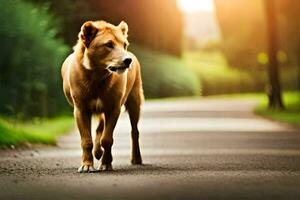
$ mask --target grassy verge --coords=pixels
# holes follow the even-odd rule
[[[254,111],[257,114],[270,119],[282,122],[285,122],[293,125],[300,126],[300,92],[284,92],[283,96],[286,109],[281,111],[273,110],[268,109],[268,100],[266,94],[262,93],[253,93],[237,94],[215,95],[210,96],[204,98],[209,99],[209,98],[213,99],[218,98],[227,99],[252,99],[258,102],[258,103]],[[154,99],[148,100],[150,99],[146,100],[151,102],[155,101],[159,102],[164,101],[177,101],[184,100],[197,99],[202,100],[200,99],[204,97],[179,97],[174,98]]]
[[[31,143],[54,144],[57,136],[65,133],[69,131],[74,125],[73,118],[68,116],[63,116],[65,117],[60,117],[52,119],[42,120],[44,121],[38,121],[27,123],[22,123],[18,122],[16,123],[0,118],[0,146],[14,145],[28,142]]]
[[[298,92],[287,92],[285,93],[284,94],[284,101],[286,108],[286,109],[282,111],[272,110],[268,109],[267,103],[267,98],[264,98],[260,99],[260,102],[254,111],[258,114],[269,118],[275,120],[283,122],[290,123],[290,124],[300,126],[300,93]]]
[[[280,111],[278,110],[270,110],[268,107],[268,99],[265,93],[256,93],[236,94],[218,95],[207,97],[210,98],[226,98],[249,99],[253,99],[257,101],[258,103],[254,111],[255,113],[264,117],[270,118],[270,119],[282,122],[285,122],[293,125],[300,126],[300,92],[284,92],[283,97],[285,106],[285,110]]]

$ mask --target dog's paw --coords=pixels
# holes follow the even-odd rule
[[[110,164],[101,164],[98,168],[98,170],[103,171],[113,171],[112,165]]]
[[[97,170],[91,165],[83,165],[79,167],[78,170],[79,173],[90,173],[97,172]]]

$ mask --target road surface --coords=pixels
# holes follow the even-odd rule
[[[114,171],[89,174],[80,174],[76,172],[80,164],[80,156],[81,152],[78,132],[74,131],[69,135],[62,137],[58,142],[58,147],[34,147],[30,149],[19,149],[0,152],[0,199],[56,199],[118,199],[122,200],[131,199],[248,199],[284,199],[293,200],[300,199],[300,131],[294,128],[255,116],[252,112],[255,102],[250,100],[200,99],[193,100],[161,101],[147,102],[144,106],[143,117],[140,124],[141,140],[141,149],[144,162],[144,166],[130,166],[130,127],[127,115],[123,114],[117,125],[113,150],[114,159],[113,163]]]

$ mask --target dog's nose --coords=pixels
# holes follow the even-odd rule
[[[132,62],[132,59],[131,58],[127,58],[123,60],[124,65],[128,68]]]

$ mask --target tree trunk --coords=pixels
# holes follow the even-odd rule
[[[277,21],[275,11],[275,1],[273,0],[265,0],[266,18],[267,18],[268,44],[269,48],[268,52],[269,56],[269,67],[268,65],[269,81],[268,91],[269,101],[269,107],[273,109],[283,109],[284,107],[282,99],[281,88],[280,82],[279,79],[279,72],[278,68],[279,66],[277,58],[278,45],[277,44]]]

